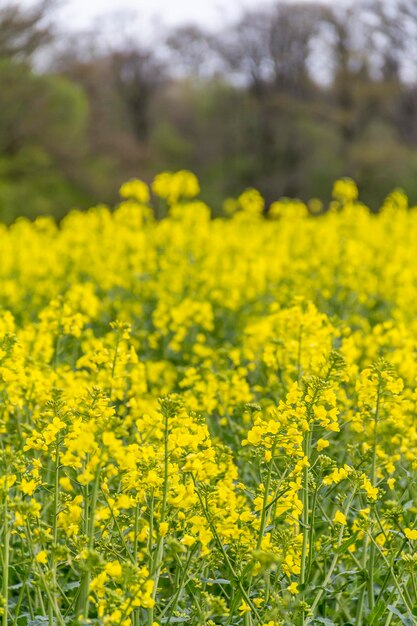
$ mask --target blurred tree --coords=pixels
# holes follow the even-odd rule
[[[0,4],[0,57],[29,61],[34,54],[52,42],[53,36],[53,30],[49,18],[52,8],[56,5],[56,0],[41,0],[28,7],[23,7],[17,1]]]
[[[205,77],[209,78],[221,72],[224,67],[221,56],[216,49],[217,38],[202,28],[195,25],[186,25],[179,27],[168,35],[165,42],[170,56],[170,66],[173,74],[181,77],[188,76],[195,77],[200,79]]]
[[[62,214],[75,202],[83,199],[82,186],[78,186],[79,180],[80,164],[85,162],[86,153],[85,132],[87,121],[88,103],[81,89],[61,77],[35,75],[26,65],[3,59],[0,63],[0,84],[7,84],[7,89],[0,89],[0,179],[1,183],[0,202],[1,217],[9,219],[18,214],[31,215],[48,212]]]
[[[246,186],[257,186],[269,201],[286,194],[304,197],[329,195],[334,177],[346,175],[357,178],[366,200],[376,207],[390,187],[401,184],[417,196],[417,3],[413,0],[362,0],[331,3],[290,1],[243,11],[238,19],[215,33],[202,27],[183,25],[146,43],[142,33],[132,33],[131,21],[126,32],[124,19],[114,21],[108,36],[104,30],[61,38],[57,46],[52,20],[53,0],[38,0],[25,7],[16,1],[2,5],[0,0],[0,217],[51,211],[59,215],[75,203],[85,207],[95,199],[115,202],[120,181],[137,175],[149,180],[158,169],[193,168],[201,178],[204,197],[219,211],[224,196],[237,194]],[[42,51],[43,71],[37,60]]]
[[[111,51],[110,59],[115,86],[126,108],[133,132],[140,141],[146,141],[149,135],[150,127],[150,110],[153,94],[165,81],[164,68],[151,51],[136,45],[125,49]]]

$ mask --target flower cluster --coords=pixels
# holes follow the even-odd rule
[[[69,214],[58,227],[52,219],[22,220],[0,231],[0,509],[0,611],[4,624],[139,626],[185,623],[195,626],[305,626],[317,624],[415,624],[417,513],[415,482],[417,467],[417,265],[415,261],[417,214],[401,191],[391,193],[377,216],[359,202],[356,184],[347,178],[336,182],[329,211],[317,199],[308,204],[285,198],[267,207],[260,193],[252,188],[226,203],[226,217],[211,220],[209,207],[197,198],[200,184],[192,172],[158,174],[150,187],[141,180],[129,180],[120,190],[122,201],[114,210],[104,206]]]

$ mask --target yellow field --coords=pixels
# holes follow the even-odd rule
[[[211,220],[209,207],[197,199],[198,183],[190,173],[157,176],[151,202],[163,219],[155,221],[146,184],[134,180],[121,187],[123,201],[114,212],[103,206],[69,214],[59,227],[50,219],[22,220],[0,230],[0,438],[1,565],[3,626],[55,624],[152,625],[173,624],[242,626],[371,625],[416,624],[417,466],[417,214],[400,191],[393,193],[376,216],[358,202],[352,181],[338,181],[329,212],[314,217],[321,203],[284,200],[273,204],[265,216],[262,198],[253,189],[225,203],[225,217]]]

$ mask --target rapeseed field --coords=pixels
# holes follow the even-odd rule
[[[386,199],[377,215],[360,203],[354,182],[346,179],[335,182],[331,204],[282,199],[265,208],[261,195],[253,188],[224,203],[224,217],[212,219],[210,209],[198,199],[199,183],[192,173],[157,175],[150,190],[142,181],[130,181],[121,187],[122,202],[113,210],[103,206],[69,214],[58,226],[51,218],[21,219],[0,229],[0,481],[1,615],[3,626],[81,625],[158,626],[173,624],[239,626],[397,626],[417,624],[417,212],[399,189]]]

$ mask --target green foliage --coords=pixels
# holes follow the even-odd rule
[[[76,163],[82,164],[86,152],[85,139],[88,110],[88,103],[81,89],[62,77],[36,75],[26,65],[4,60],[0,62],[0,84],[7,84],[9,88],[0,90],[0,116],[2,123],[0,127],[0,217],[8,222],[18,215],[33,217],[39,214],[51,213],[60,216],[74,204],[83,199],[82,189],[73,184],[77,178]]]
[[[354,10],[336,3],[331,7],[312,2],[307,5],[291,2],[245,12],[216,35],[202,28],[177,28],[163,42],[172,55],[159,56],[161,40],[147,46],[134,38],[107,49],[101,33],[92,34],[87,44],[68,41],[59,52],[45,54],[42,72],[34,58],[54,37],[48,16],[53,0],[35,2],[31,10],[14,2],[0,11],[0,218],[10,222],[21,214],[31,217],[49,212],[60,218],[75,205],[85,209],[99,199],[111,204],[122,181],[139,176],[149,182],[154,170],[193,169],[201,179],[205,199],[219,215],[224,197],[236,196],[245,186],[259,189],[268,202],[287,196],[328,199],[333,179],[345,176],[357,179],[363,198],[375,211],[391,188],[401,186],[417,202],[417,102],[413,52],[404,42],[413,40],[417,18],[412,0],[393,0],[388,11],[384,2],[357,3]]]

